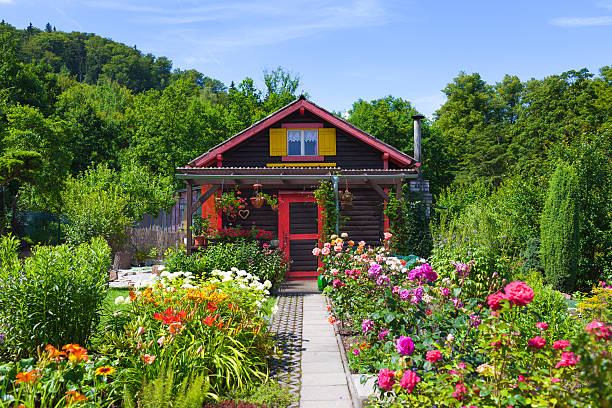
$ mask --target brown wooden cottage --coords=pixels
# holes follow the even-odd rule
[[[313,196],[313,191],[323,179],[330,180],[337,192],[341,193],[347,189],[353,194],[352,208],[339,211],[347,220],[341,227],[355,241],[365,240],[369,245],[379,245],[387,226],[383,213],[384,203],[390,193],[401,195],[401,185],[419,177],[420,137],[420,115],[415,115],[415,159],[341,119],[301,96],[282,108],[191,161],[188,165],[177,169],[177,177],[185,180],[187,197],[192,197],[193,188],[201,189],[201,197],[195,201],[187,200],[185,215],[188,254],[193,250],[191,227],[193,213],[201,207],[203,217],[214,217],[217,229],[236,224],[248,228],[254,225],[273,232],[278,239],[280,247],[292,261],[288,277],[301,278],[317,277],[317,261],[311,252],[321,233],[320,212]],[[245,197],[251,197],[254,184],[260,184],[267,194],[277,194],[279,201],[278,209],[272,209],[268,204],[256,209],[249,201],[236,219],[229,220],[226,214],[215,208],[215,198],[237,186]]]

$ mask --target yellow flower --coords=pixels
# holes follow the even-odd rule
[[[95,375],[97,376],[101,375],[106,376],[111,375],[115,372],[115,368],[110,366],[102,366],[104,367],[100,367],[95,370]]]

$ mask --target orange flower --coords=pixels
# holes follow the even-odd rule
[[[129,291],[129,295],[130,301],[132,301],[136,300],[137,296],[135,292],[131,289]]]
[[[48,344],[45,348],[45,352],[46,350],[50,359],[58,360],[62,360],[66,358],[66,354],[67,353],[60,351],[53,346]]]
[[[73,403],[77,403],[83,401],[87,401],[87,399],[88,398],[76,391],[68,391],[66,392],[66,396],[65,398],[68,406],[72,405]]]
[[[222,329],[222,328],[224,325],[224,323],[220,321],[217,323],[217,325],[218,329]]]
[[[209,312],[213,312],[218,309],[218,302],[208,302],[207,307],[207,308]]]
[[[335,317],[333,316],[329,316],[328,321],[331,324],[335,323]]]
[[[100,367],[95,370],[95,375],[97,376],[101,375],[106,376],[111,375],[115,372],[115,368],[110,366],[102,366],[104,367]]]
[[[208,315],[203,321],[203,323],[209,326],[212,326],[216,318],[216,314],[215,316]]]
[[[143,354],[142,357],[145,363],[149,365],[153,363],[156,358],[156,356],[153,356],[149,354]]]
[[[89,356],[87,354],[87,350],[77,344],[68,344],[63,347],[63,349],[68,351],[69,355],[68,357],[69,361],[73,363],[77,363],[81,361],[88,361]]]
[[[358,347],[362,350],[369,349],[371,347],[369,343],[363,343]]]
[[[16,379],[15,384],[16,385],[20,383],[24,383],[27,385],[31,385],[35,383],[40,376],[40,371],[36,369],[26,372],[21,372],[16,375]]]
[[[181,323],[179,322],[174,323],[170,324],[168,328],[170,333],[173,334],[174,334],[180,331],[182,327]]]

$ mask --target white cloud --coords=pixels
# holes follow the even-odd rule
[[[13,3],[13,0],[0,0],[0,4],[9,4]]]
[[[597,17],[563,17],[554,19],[549,22],[553,25],[563,27],[578,27],[601,26],[612,25],[612,16],[601,16]]]

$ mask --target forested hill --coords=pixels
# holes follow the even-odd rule
[[[43,30],[30,25],[24,30],[17,29],[2,21],[4,35],[10,35],[14,40],[17,47],[16,53],[20,61],[26,63],[39,63],[48,64],[53,73],[67,72],[78,81],[96,85],[101,75],[133,91],[138,92],[150,89],[163,89],[170,83],[172,72],[172,62],[166,57],[156,57],[151,54],[144,54],[135,47],[131,47],[90,33],[73,32],[69,33],[58,31],[48,23]]]

